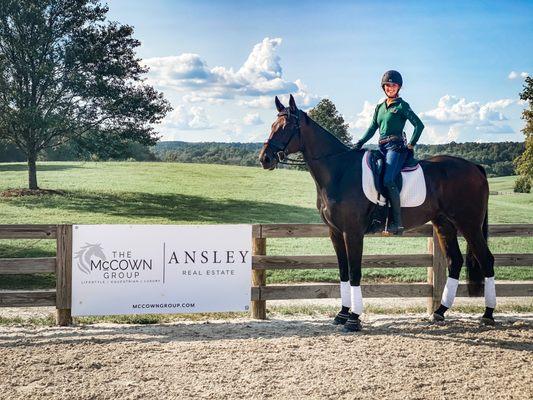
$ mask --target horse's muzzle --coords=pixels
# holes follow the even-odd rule
[[[272,170],[276,168],[278,161],[278,157],[277,159],[276,155],[264,148],[261,152],[259,158],[261,164],[264,169]]]

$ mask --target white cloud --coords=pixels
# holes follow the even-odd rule
[[[194,90],[193,94],[186,95],[184,100],[188,102],[199,102],[203,99],[218,102],[238,96],[257,96],[274,95],[284,93],[300,93],[302,102],[305,106],[313,102],[313,97],[299,80],[292,82],[284,79],[277,49],[282,42],[281,38],[267,38],[255,45],[244,64],[236,71],[222,66],[209,67],[206,61],[197,54],[186,53],[176,56],[150,58],[143,61],[150,69],[147,82],[162,89],[171,89],[179,91],[187,91]]]
[[[234,142],[243,141],[241,140],[243,133],[243,129],[241,125],[236,121],[232,119],[227,119],[223,121],[222,132],[223,136],[222,140],[226,142]]]
[[[515,131],[508,122],[509,118],[503,113],[513,105],[522,107],[524,103],[519,100],[509,99],[501,99],[484,103],[468,101],[464,98],[450,95],[440,97],[436,107],[427,111],[418,113],[419,117],[424,121],[425,128],[421,138],[422,143],[440,144],[455,141],[461,142],[474,140],[483,141],[493,141],[504,140],[505,137],[496,137],[493,135],[515,135]],[[362,110],[350,122],[350,128],[356,130],[355,136],[363,133],[370,125],[376,104],[365,100]],[[407,122],[406,132],[413,130]],[[382,98],[378,103],[383,102]],[[371,141],[375,142],[376,138]]]
[[[223,104],[226,99],[232,98],[226,96],[222,93],[212,92],[202,93],[204,92],[193,92],[183,96],[182,100],[187,103],[205,103],[218,105]]]
[[[297,91],[293,92],[292,93],[298,107],[306,111],[316,105],[321,100],[321,96],[309,93],[307,86],[299,79],[293,81],[297,87]],[[240,100],[237,104],[251,108],[274,109],[274,96],[265,96],[263,95],[258,97],[247,100]],[[280,100],[283,104],[288,105],[289,99],[289,94],[286,93],[278,96]]]
[[[245,125],[259,125],[263,123],[263,122],[258,113],[249,113],[243,117],[243,121]]]
[[[274,98],[271,96],[258,96],[260,97],[253,98],[249,100],[239,100],[238,105],[250,107],[248,108],[261,108],[266,109],[275,107],[274,106]]]
[[[428,111],[420,113],[421,118],[434,123],[442,123],[446,124],[465,121],[471,119],[473,115],[479,111],[479,103],[475,102],[467,102],[465,98],[459,98],[455,96],[445,95],[439,99],[437,107]]]
[[[213,128],[215,124],[208,118],[204,106],[209,110],[209,115],[222,115],[218,110],[210,106],[237,105],[253,109],[266,109],[275,110],[274,95],[282,97],[289,93],[294,95],[298,105],[304,110],[314,106],[320,100],[319,96],[312,94],[300,79],[292,81],[284,78],[278,49],[282,42],[281,38],[266,38],[254,45],[243,64],[238,69],[222,66],[209,66],[205,58],[198,54],[186,53],[175,56],[150,58],[142,61],[149,69],[147,83],[157,87],[179,104],[173,104],[175,111],[166,117],[162,125],[162,132],[171,132],[175,137],[179,137],[179,131],[183,130],[183,136],[191,136],[187,131]],[[257,127],[263,124],[259,114],[251,112],[234,124],[217,122],[227,139],[245,140],[252,135],[264,137],[264,132],[250,132],[251,127]]]
[[[512,104],[517,104],[517,101],[512,99],[502,99],[482,104],[478,102],[469,102],[464,98],[460,98],[456,96],[446,95],[439,99],[437,107],[428,111],[420,113],[420,118],[425,120],[434,124],[445,124],[458,123],[472,121],[502,121],[507,119],[501,111]]]
[[[528,77],[529,76],[528,72],[523,72],[519,73],[515,71],[511,71],[508,76],[508,79],[515,79],[519,77],[524,78]]]
[[[500,138],[496,139],[491,135],[497,134],[504,135],[515,133],[514,129],[506,122],[508,118],[503,111],[512,105],[519,105],[518,101],[511,99],[502,99],[485,103],[475,102],[469,102],[464,98],[448,95],[444,95],[439,101],[436,108],[418,114],[424,122],[428,132],[423,133],[430,143],[440,143],[452,141],[489,141],[500,140]]]
[[[372,121],[373,116],[375,108],[377,104],[373,104],[366,100],[365,99],[363,106],[363,110],[359,113],[357,115],[353,121],[349,122],[350,128],[355,128],[365,130],[369,127]]]
[[[192,130],[209,129],[214,127],[206,113],[205,108],[193,106],[189,109],[182,105],[178,105],[174,109],[165,119],[162,124],[162,132],[166,128],[184,130]]]

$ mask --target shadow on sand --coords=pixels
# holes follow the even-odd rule
[[[380,336],[390,341],[397,337],[434,342],[437,346],[444,341],[453,342],[475,347],[480,346],[530,352],[533,348],[532,335],[527,333],[532,331],[533,325],[531,321],[516,319],[498,323],[495,328],[480,326],[475,319],[451,321],[444,325],[436,325],[419,318],[396,316],[388,319],[386,324],[374,322],[366,323],[362,332],[347,334],[342,333],[341,328],[331,325],[329,319],[310,319],[284,320],[277,319],[261,321],[242,319],[230,321],[174,322],[170,324],[136,325],[101,324],[76,326],[67,328],[51,327],[36,331],[34,327],[18,328],[16,332],[11,332],[7,335],[0,333],[0,347],[23,347],[45,346],[55,343],[69,345],[82,342],[88,342],[102,344],[117,342],[146,343],[163,343],[185,341],[189,342],[246,339],[273,339],[289,337],[310,338],[322,337],[339,338],[349,346],[368,337]],[[490,332],[498,333],[497,337],[491,338]]]

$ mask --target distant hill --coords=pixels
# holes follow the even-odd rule
[[[163,161],[176,162],[195,163],[226,164],[246,166],[259,166],[258,155],[263,143],[231,143],[209,142],[196,143],[177,141],[162,141],[151,149],[159,160]]]
[[[165,141],[157,144],[152,149],[158,159],[164,161],[238,165],[251,166],[258,166],[258,155],[263,143],[225,143],[215,142],[193,143],[177,141]],[[513,160],[524,151],[524,142],[516,142],[474,143],[472,142],[460,143],[452,142],[448,144],[436,145],[417,145],[415,156],[420,159],[428,158],[435,155],[442,154],[452,155],[464,158],[482,165],[485,167],[489,176],[506,176],[514,174]],[[371,149],[377,147],[370,144]]]
[[[191,163],[200,163],[251,166],[259,166],[258,155],[263,143],[233,143],[207,142],[197,143],[178,141],[163,141],[150,148],[137,144],[133,144],[124,148],[122,157],[112,159],[119,160],[156,161]],[[461,157],[484,166],[490,176],[506,176],[515,174],[513,160],[524,151],[524,142],[472,143],[458,143],[452,142],[448,144],[436,145],[417,145],[415,156],[420,159],[428,158],[438,154],[446,154]],[[67,145],[54,150],[50,150],[42,154],[40,160],[57,161],[90,160],[104,160],[109,159],[107,155],[98,154],[94,155],[81,153],[74,148]],[[25,161],[25,156],[14,147],[10,145],[3,145],[0,140],[0,162],[17,161]],[[366,147],[376,148],[376,146],[370,145]]]

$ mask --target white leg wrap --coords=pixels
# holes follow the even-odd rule
[[[341,303],[343,307],[351,307],[350,286],[350,285],[349,281],[343,282],[345,281],[341,281],[340,283]]]
[[[442,296],[441,303],[444,307],[451,308],[455,299],[458,285],[459,281],[456,279],[448,277],[446,283]]]
[[[357,315],[361,315],[363,312],[363,303],[362,298],[361,287],[359,286],[350,286],[351,302],[351,311]]]
[[[485,302],[486,307],[495,308],[496,306],[496,299],[495,282],[494,277],[489,277],[491,278],[485,278],[484,288],[484,292]]]

